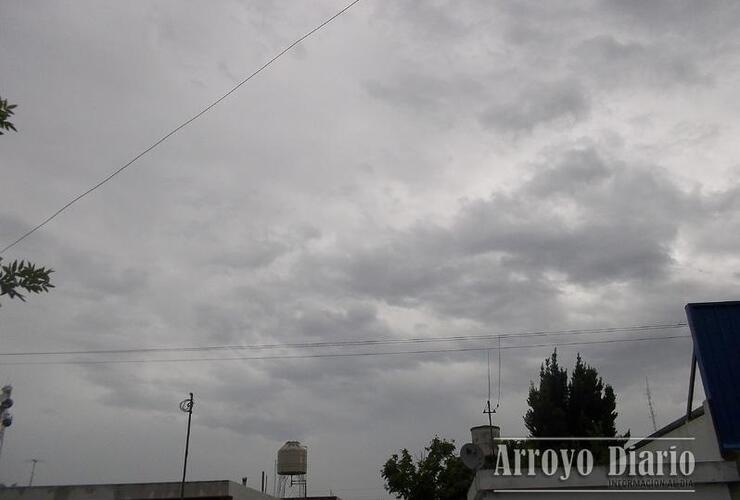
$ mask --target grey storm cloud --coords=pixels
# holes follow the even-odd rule
[[[486,392],[486,351],[499,345],[490,341],[429,342],[430,350],[476,347],[479,351],[374,356],[402,347],[259,348],[253,345],[507,333],[680,322],[686,301],[736,299],[740,212],[738,124],[732,105],[737,94],[738,6],[732,2],[411,2],[361,3],[255,78],[208,113],[4,255],[3,259],[25,258],[54,268],[55,290],[23,303],[2,299],[0,322],[3,352],[154,348],[150,353],[32,357],[34,362],[124,361],[98,364],[10,364],[30,357],[0,358],[0,383],[14,383],[16,422],[6,437],[0,481],[11,484],[27,477],[26,458],[40,456],[50,465],[38,473],[44,484],[176,479],[185,421],[176,404],[193,390],[196,400],[192,479],[237,478],[272,469],[275,451],[288,438],[306,441],[312,461],[310,493],[356,486],[383,489],[377,469],[400,446],[418,451],[435,433],[465,443],[470,425],[480,424]],[[2,137],[0,240],[11,241],[122,164],[339,8],[334,2],[183,4],[158,1],[152,4],[79,2],[4,5],[0,43],[3,98],[17,103],[17,132]],[[662,424],[682,414],[690,344],[686,339],[603,345],[566,345],[576,341],[627,338],[617,334],[507,338],[502,347],[548,345],[502,350],[502,403],[497,419],[508,434],[522,433],[527,388],[555,344],[569,366],[579,350],[618,391],[620,428],[638,434],[651,429],[642,390],[648,375]],[[215,350],[161,352],[157,348],[209,347]],[[318,354],[359,354],[352,357],[309,357]]]
[[[407,73],[399,77],[397,81],[389,83],[372,80],[364,82],[363,86],[370,96],[386,102],[391,105],[409,109],[416,114],[423,116],[430,116],[441,115],[447,120],[455,120],[455,115],[460,114],[461,105],[464,110],[473,104],[471,100],[478,96],[485,96],[485,90],[481,83],[472,79],[457,78],[445,79],[436,76],[421,74]]]
[[[508,91],[501,92],[494,90],[489,100],[495,103],[488,105],[479,118],[482,125],[501,131],[528,131],[541,124],[561,123],[566,126],[571,125],[587,116],[590,109],[589,99],[587,95],[578,83],[574,81],[559,81],[548,83],[538,83],[517,91],[512,95],[507,95]],[[492,85],[496,90],[496,83]]]
[[[234,250],[223,255],[216,264],[229,268],[234,268],[245,267],[256,268],[263,267],[271,263],[286,251],[286,246],[277,241],[255,241],[255,243],[241,250]]]
[[[558,296],[547,273],[563,274],[567,281],[581,285],[664,279],[673,263],[672,250],[681,224],[702,210],[703,199],[682,191],[657,167],[630,167],[612,159],[605,159],[593,148],[565,150],[550,158],[544,166],[535,166],[533,175],[516,191],[462,203],[449,226],[421,222],[402,232],[391,234],[386,244],[343,254],[348,256],[325,256],[326,262],[315,262],[311,256],[306,268],[343,270],[336,280],[344,280],[352,290],[374,299],[410,306],[432,305],[449,315],[455,310],[469,314],[474,318],[485,322],[524,298]],[[483,301],[477,308],[478,296]]]
[[[712,39],[718,39],[738,34],[737,21],[740,17],[740,8],[733,2],[725,0],[709,0],[700,4],[687,0],[672,1],[668,0],[661,0],[650,2],[642,2],[638,0],[602,0],[601,3],[607,13],[614,14],[618,18],[625,19],[656,37],[667,35],[697,36]]]
[[[707,85],[712,83],[712,78],[700,69],[700,61],[704,58],[704,54],[690,53],[685,48],[673,46],[670,42],[648,45],[631,41],[620,41],[609,35],[601,35],[583,41],[573,51],[575,60],[574,64],[582,74],[598,76],[601,85],[614,85],[620,82],[630,82],[661,86],[686,85]],[[598,64],[599,61],[610,61],[609,65]]]
[[[531,81],[522,86],[512,86],[512,77],[501,73],[483,75],[484,83],[469,77],[444,80],[434,76],[425,76],[420,74],[408,75],[390,85],[371,80],[363,84],[370,95],[393,105],[411,109],[414,113],[430,116],[441,116],[452,122],[463,118],[470,114],[476,117],[483,127],[498,131],[515,133],[528,132],[542,124],[572,124],[587,117],[590,109],[589,97],[585,89],[576,80],[548,81]]]

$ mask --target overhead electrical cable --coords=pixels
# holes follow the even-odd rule
[[[391,338],[326,341],[294,343],[231,345],[157,347],[102,349],[85,350],[39,351],[0,352],[0,356],[47,356],[70,355],[152,353],[163,352],[190,352],[232,350],[260,350],[285,349],[375,346],[431,343],[472,341],[549,336],[572,335],[590,335],[594,334],[640,332],[684,328],[688,324],[679,322],[674,324],[655,324],[618,327],[542,331],[533,331],[435,337]]]
[[[231,89],[197,113],[161,137],[122,166],[88,189],[75,197],[34,227],[0,250],[1,255],[50,222],[75,203],[106,183],[181,130],[205,114],[288,52],[301,42],[323,28],[357,4],[360,0],[353,1],[311,30],[291,43],[277,54],[248,76],[235,85]]]
[[[336,353],[302,354],[293,354],[261,356],[227,357],[193,358],[127,359],[42,361],[22,361],[0,362],[0,366],[11,365],[86,365],[119,364],[177,363],[200,362],[240,361],[251,360],[274,360],[299,359],[360,357],[429,354],[442,353],[483,351],[489,350],[490,346],[478,347],[435,349],[408,351],[388,351]],[[573,342],[556,342],[533,344],[502,346],[501,350],[507,350],[546,347],[559,347],[641,342],[682,339],[690,339],[690,335],[676,335],[672,336],[649,337]]]

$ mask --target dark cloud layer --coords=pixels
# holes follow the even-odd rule
[[[56,290],[23,303],[2,300],[0,327],[3,352],[178,346],[231,346],[209,352],[148,353],[138,359],[219,358],[212,361],[30,366],[0,364],[0,381],[16,385],[16,423],[6,436],[0,482],[20,482],[27,474],[24,460],[34,455],[47,461],[37,474],[41,483],[177,480],[184,422],[176,404],[191,391],[196,392],[193,479],[254,477],[273,468],[274,452],[288,438],[309,444],[313,493],[359,487],[383,495],[378,468],[400,446],[418,450],[436,433],[465,442],[470,425],[479,424],[486,388],[486,351],[380,356],[259,360],[233,358],[323,353],[375,353],[379,347],[247,350],[248,345],[552,330],[680,322],[686,301],[736,299],[740,213],[736,95],[739,10],[733,2],[416,2],[384,4],[362,3],[159,148],[3,257],[26,258],[55,268]],[[19,133],[3,135],[1,241],[10,241],[257,67],[296,36],[340,8],[334,4],[257,3],[209,5],[72,3],[5,5],[0,34],[1,96],[17,103]],[[686,340],[567,346],[575,341],[624,339],[633,334],[506,338],[501,345],[557,344],[567,366],[580,350],[619,394],[619,427],[637,435],[651,430],[642,385],[649,376],[661,424],[683,411],[690,345]],[[507,434],[523,433],[526,390],[552,346],[502,350],[502,406],[497,416]],[[422,343],[423,348],[497,348],[497,342]],[[109,354],[64,359],[132,360],[132,356]],[[652,334],[687,334],[685,328]]]

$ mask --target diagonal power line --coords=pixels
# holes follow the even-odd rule
[[[208,112],[288,52],[301,42],[308,38],[326,26],[346,12],[361,0],[354,0],[317,26],[294,41],[220,97],[206,106],[200,111],[164,135],[123,165],[103,179],[75,197],[45,219],[12,242],[5,246],[0,251],[1,255],[46,225],[74,204],[100,187],[105,184],[177,133]]]

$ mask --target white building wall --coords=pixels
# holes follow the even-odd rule
[[[0,488],[0,500],[133,500],[150,499],[154,500],[165,499],[180,500],[180,483],[165,483],[115,484],[83,485],[15,487]],[[274,497],[231,481],[198,481],[185,483],[185,497],[189,499],[206,498],[226,498],[230,497],[234,500],[278,500]]]
[[[663,437],[681,437],[696,438],[691,441],[676,441],[669,443],[676,445],[678,450],[691,450],[694,454],[696,461],[721,461],[723,460],[717,440],[708,403],[703,402],[704,414],[697,417],[682,425],[676,429],[664,435]],[[666,441],[652,441],[640,449],[653,451],[666,449]]]
[[[678,441],[654,440],[640,447],[638,451],[656,451],[669,450],[669,446],[676,446],[676,451],[691,450],[696,460],[696,469],[691,478],[694,483],[695,493],[659,492],[651,491],[628,493],[608,489],[609,479],[607,467],[595,467],[591,475],[583,477],[572,471],[568,480],[559,480],[560,471],[551,477],[544,475],[540,469],[535,477],[511,477],[495,476],[491,470],[479,470],[468,493],[468,500],[604,500],[632,498],[651,500],[683,498],[694,500],[740,500],[740,462],[722,460],[708,405],[705,401],[703,414],[660,437],[666,438],[687,437],[696,439]],[[535,491],[538,489],[559,490],[546,493]]]

